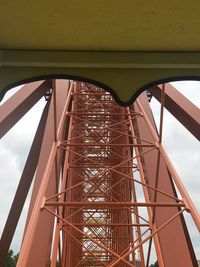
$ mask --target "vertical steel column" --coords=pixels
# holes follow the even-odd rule
[[[191,243],[184,219],[182,215],[179,215],[168,227],[161,231],[158,235],[162,256],[165,266],[197,266],[197,262]],[[146,93],[142,93],[138,98],[138,99],[133,106],[135,112],[141,112],[142,117],[135,120],[134,123],[135,130],[138,134],[139,137],[148,141],[156,144],[158,151],[160,147],[158,144],[158,136],[155,140],[155,135],[157,135],[157,131]],[[164,191],[172,196],[177,197],[177,195],[173,181],[174,175],[168,167],[165,159],[161,153],[160,162],[158,168],[159,168],[158,189]],[[143,169],[146,183],[151,186],[155,187],[157,162],[157,151],[153,151],[143,156],[142,155]],[[155,223],[156,229],[171,217],[178,212],[178,208],[169,208],[164,210],[161,208],[156,208]],[[162,194],[157,194],[157,203],[164,201],[176,202],[176,200],[170,199]],[[152,190],[148,190],[149,200],[153,202],[154,194]],[[140,152],[145,152],[146,148],[140,148]],[[152,129],[154,132],[154,136],[152,133]],[[172,234],[175,230],[176,234]],[[175,246],[177,250],[173,250]],[[182,256],[184,250],[184,258]]]
[[[63,177],[62,190],[58,195],[62,198],[62,202],[55,202],[57,206],[67,203],[63,211],[63,215],[54,214],[62,222],[61,226],[63,235],[62,240],[62,260],[61,265],[74,266],[107,266],[115,259],[120,257],[120,254],[129,249],[131,240],[133,244],[133,230],[132,213],[130,207],[123,206],[113,207],[110,203],[126,202],[130,203],[132,196],[130,189],[130,179],[124,179],[123,173],[131,177],[131,154],[129,145],[127,115],[125,108],[119,107],[114,101],[110,95],[102,90],[91,85],[80,83],[74,83],[72,107],[67,114],[69,118],[69,132],[71,133],[67,140],[61,143],[60,147],[66,151],[66,157],[68,157],[68,164],[64,165],[64,172],[66,176]],[[119,266],[132,266],[135,261],[135,255],[133,252],[132,257],[127,256],[125,259],[121,260]],[[46,207],[51,206],[50,200],[55,200],[56,195],[46,199]],[[78,207],[71,205],[67,205],[68,202],[73,203],[78,203]],[[92,207],[84,205],[92,202]]]
[[[56,166],[57,162],[55,157],[60,158],[60,151],[58,148],[58,143],[55,139],[55,133],[54,129],[55,125],[54,121],[56,115],[56,132],[58,137],[62,139],[62,137],[65,132],[65,127],[63,127],[65,119],[65,111],[68,107],[67,99],[69,83],[65,81],[59,81],[57,90],[52,93],[58,93],[59,97],[57,95],[56,99],[58,107],[55,114],[54,102],[55,98],[52,96],[43,140],[40,157],[38,163],[37,173],[36,173],[34,186],[29,211],[29,215],[27,221],[27,226],[17,266],[31,266],[45,266],[50,264],[51,241],[53,233],[54,218],[41,209],[46,195],[57,193],[59,176],[56,172]]]

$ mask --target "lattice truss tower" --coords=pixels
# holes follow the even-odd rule
[[[199,110],[174,88],[168,84],[157,86],[148,92],[142,93],[134,103],[128,107],[119,106],[108,92],[93,85],[80,82],[61,80],[50,80],[31,83],[25,86],[1,106],[1,137],[44,95],[47,101],[24,168],[14,200],[3,231],[0,243],[0,262],[3,263],[11,242],[25,201],[32,181],[34,184],[19,258],[17,267],[43,267],[48,266],[55,267],[58,261],[61,267],[96,266],[122,267],[129,266],[149,266],[150,257],[154,250],[158,258],[159,266],[171,267],[176,266],[188,267],[197,266],[197,261],[193,250],[183,214],[189,212],[199,231],[200,227],[199,215],[194,206],[177,173],[169,159],[162,145],[163,112],[165,107],[198,139],[200,139],[199,122],[200,114]],[[149,103],[152,96],[156,97],[160,102],[160,128],[157,129]]]

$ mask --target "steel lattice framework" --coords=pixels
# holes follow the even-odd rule
[[[154,87],[148,92],[142,93],[134,103],[128,107],[119,106],[108,92],[93,85],[80,82],[61,80],[49,80],[27,84],[9,100],[1,106],[1,126],[0,135],[2,136],[44,95],[47,101],[21,177],[17,191],[0,240],[0,262],[2,266],[11,242],[25,201],[32,181],[34,185],[28,213],[20,255],[17,267],[43,267],[48,266],[55,267],[58,260],[61,267],[96,266],[124,267],[129,266],[149,266],[151,252],[155,249],[160,267],[170,267],[177,266],[188,267],[197,266],[197,261],[193,250],[183,214],[189,211],[199,231],[200,221],[199,215],[194,206],[177,173],[169,159],[162,145],[163,117],[164,108],[168,109],[196,138],[200,140],[200,111],[173,87],[168,84]],[[154,95],[160,102],[160,126],[157,130],[148,100]]]

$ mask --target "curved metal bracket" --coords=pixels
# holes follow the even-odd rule
[[[106,52],[50,51],[6,50],[0,50],[0,97],[2,98],[5,92],[14,86],[33,81],[50,78],[56,78],[73,79],[92,83],[103,88],[111,93],[118,103],[122,105],[130,105],[142,91],[160,83],[178,80],[200,80],[200,53],[179,52],[181,53],[166,52]]]

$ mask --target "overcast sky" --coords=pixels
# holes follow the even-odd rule
[[[1,234],[5,220],[15,192],[26,158],[32,140],[43,108],[45,103],[44,99],[43,99],[34,107],[0,140],[0,181],[1,185],[0,190],[0,202],[1,200],[0,213],[1,217],[0,224],[0,234]],[[170,115],[170,113],[165,110],[164,117],[164,128],[163,143],[166,150],[175,167],[199,212],[200,212],[200,176],[199,172],[200,160],[200,144],[194,137],[189,134],[187,130]],[[177,82],[173,84],[178,90],[190,99],[196,106],[200,108],[200,82],[193,81],[187,82]],[[19,251],[23,228],[28,207],[28,203],[27,202],[20,220],[20,224],[17,230],[13,241],[11,247],[15,252]],[[189,229],[192,241],[198,258],[200,259],[200,236],[188,214],[186,219]],[[151,104],[156,118],[158,119],[159,107],[156,100],[152,100]],[[7,93],[3,101],[9,97],[15,91],[19,89],[17,88]]]

